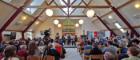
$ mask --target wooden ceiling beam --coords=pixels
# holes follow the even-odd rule
[[[71,4],[71,7],[76,1],[78,0],[74,0]]]
[[[88,17],[85,15],[71,15],[68,17]],[[69,16],[59,15],[55,15],[50,18],[55,17],[67,17]]]
[[[71,16],[73,12],[74,14],[74,11],[78,8],[74,8],[72,12],[70,14]],[[82,2],[82,1],[78,4],[79,7],[80,5]],[[75,0],[75,1],[76,1],[77,0]]]
[[[110,6],[104,5],[96,5],[92,6],[69,6],[72,8],[110,8]],[[67,6],[49,6],[45,7],[37,6],[29,6],[24,8],[37,8],[41,9],[46,8],[51,8],[49,9],[54,8],[67,8]]]
[[[67,14],[62,8],[59,8],[66,16]],[[54,3],[57,7],[59,5],[54,1]]]

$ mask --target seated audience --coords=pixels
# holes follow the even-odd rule
[[[102,54],[102,53],[101,49],[98,48],[101,48],[100,43],[98,46],[94,46],[92,50],[91,51],[91,55],[97,55]]]
[[[3,56],[2,60],[21,60],[17,57],[16,56],[16,47],[12,45],[10,45],[6,47],[4,51],[4,58]]]

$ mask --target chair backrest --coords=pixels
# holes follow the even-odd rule
[[[20,57],[19,56],[20,60],[25,60],[25,57]]]
[[[95,60],[93,59],[99,60],[103,60],[104,58],[104,56],[102,55],[91,55],[91,59]]]
[[[39,56],[29,56],[28,55],[27,60],[41,60],[41,57]]]
[[[53,56],[46,56],[43,58],[42,56],[41,60],[55,60],[55,57]]]
[[[84,53],[90,53],[91,51],[91,49],[87,49],[89,50],[84,50]]]

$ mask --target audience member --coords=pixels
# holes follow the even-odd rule
[[[6,47],[4,51],[4,58],[3,56],[2,60],[21,60],[17,57],[16,56],[16,47],[12,45],[10,45]]]

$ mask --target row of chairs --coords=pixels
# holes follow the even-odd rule
[[[88,57],[84,56],[84,60],[86,60],[86,58],[92,59],[95,60],[104,60],[104,55],[92,55]],[[118,56],[117,57],[116,55],[115,60],[118,60]]]
[[[88,56],[83,56],[83,60],[104,60],[104,59],[103,55],[92,55]]]
[[[41,57],[43,56],[28,56],[27,59],[28,60],[55,60],[55,57],[53,56],[47,56]],[[21,57],[20,60],[26,60],[25,58]]]

